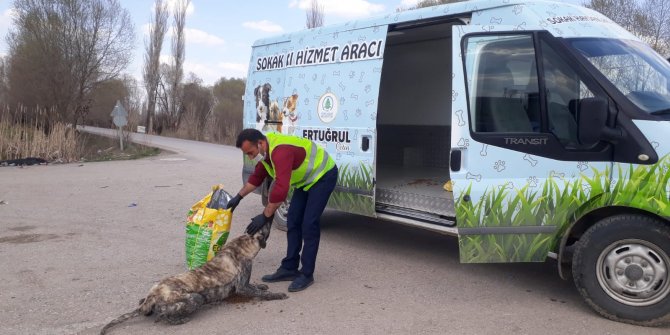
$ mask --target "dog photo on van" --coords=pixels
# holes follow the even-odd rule
[[[257,86],[254,91],[255,100],[256,104],[256,117],[257,129],[261,130],[267,119],[268,113],[270,106],[270,94],[271,86],[269,83],[265,83],[265,84]]]
[[[281,112],[282,122],[281,133],[286,134],[293,134],[297,123],[298,117],[296,110],[298,99],[298,94],[294,94],[284,99],[283,107]]]

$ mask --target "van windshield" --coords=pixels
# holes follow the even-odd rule
[[[589,38],[574,38],[567,41],[584,56],[628,98],[643,111],[655,115],[670,115],[670,63],[659,55],[647,45],[638,41],[626,40]]]

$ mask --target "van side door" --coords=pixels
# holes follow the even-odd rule
[[[554,251],[559,238],[572,221],[580,205],[599,194],[610,179],[612,149],[610,144],[582,145],[578,137],[578,114],[583,101],[596,98],[609,99],[600,87],[567,57],[560,43],[548,33],[540,30],[518,30],[503,26],[489,26],[483,31],[481,26],[459,26],[454,28],[454,56],[452,158],[451,173],[456,210],[461,263],[544,261],[548,253]]]

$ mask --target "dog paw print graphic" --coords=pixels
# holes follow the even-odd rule
[[[587,162],[583,161],[579,161],[577,164],[578,169],[583,172],[584,171],[588,169],[588,165]]]
[[[536,176],[532,176],[528,178],[527,179],[527,183],[529,187],[534,188],[538,186],[538,178]]]
[[[494,169],[498,172],[500,173],[501,172],[504,170],[505,170],[505,166],[506,162],[501,160],[499,160],[494,163]]]

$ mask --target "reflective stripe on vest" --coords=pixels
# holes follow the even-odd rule
[[[328,171],[335,166],[335,163],[325,150],[314,143],[313,141],[295,136],[272,133],[266,134],[269,146],[268,153],[271,157],[274,148],[280,145],[290,145],[302,148],[306,151],[305,159],[298,168],[291,171],[290,184],[295,187],[308,190]],[[274,166],[274,161],[271,166],[262,160],[262,163],[268,173],[272,178],[276,178]]]

